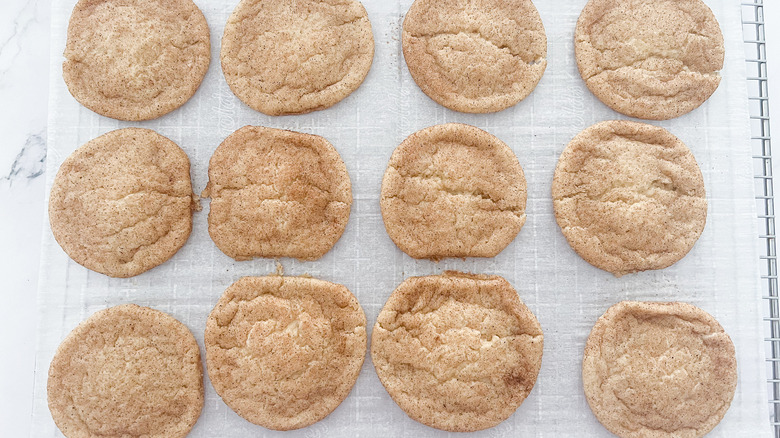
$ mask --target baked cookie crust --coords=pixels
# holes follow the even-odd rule
[[[511,243],[525,223],[526,183],[522,167],[511,149],[495,136],[472,126],[460,124],[445,124],[426,128],[411,135],[393,152],[382,182],[380,204],[385,227],[389,235],[399,248],[414,258],[425,258],[437,260],[448,257],[493,257]]]
[[[351,182],[345,165],[335,148],[325,139],[319,136],[264,127],[246,126],[233,133],[215,150],[209,165],[209,183],[201,196],[212,198],[208,217],[209,235],[222,252],[237,260],[248,260],[255,257],[291,257],[303,260],[317,260],[332,248],[341,236],[348,222],[352,201]]]
[[[547,40],[541,17],[531,0],[416,0],[408,11],[403,25],[402,44],[405,61],[414,80],[424,93],[441,105],[457,111],[471,113],[487,113],[500,111],[516,104],[530,94],[540,80],[546,68]]]
[[[692,248],[704,229],[707,213],[707,202],[702,174],[691,151],[680,140],[665,129],[642,123],[626,121],[604,121],[591,126],[574,137],[563,152],[556,167],[552,187],[553,204],[556,220],[571,247],[590,264],[618,276],[639,271],[666,268],[683,258]]]
[[[199,207],[192,190],[190,175],[190,162],[185,152],[175,143],[151,130],[139,128],[124,128],[107,133],[90,141],[76,150],[61,164],[52,186],[48,208],[51,228],[56,241],[73,260],[91,270],[113,277],[129,277],[138,275],[167,261],[185,244],[192,230],[192,212]]]
[[[205,338],[208,373],[216,391],[230,408],[252,423],[274,430],[291,430],[311,425],[330,414],[348,395],[358,376],[366,354],[366,318],[357,300],[346,287],[318,279],[299,277],[268,276],[242,278],[228,288],[218,302],[207,320]]]
[[[192,0],[79,0],[73,10],[69,24],[63,66],[63,78],[72,96],[87,108],[103,116],[129,121],[139,121],[157,118],[180,107],[193,96],[206,74],[210,61],[210,32],[204,16]]]
[[[203,375],[199,348],[192,334],[186,326],[169,315],[150,308],[128,304],[112,307],[95,313],[76,327],[59,346],[49,368],[47,389],[49,409],[58,428],[67,438],[91,438],[95,437],[120,438],[129,437],[172,438],[185,437],[199,418],[204,402]]]
[[[578,20],[575,32],[575,55],[580,73],[590,91],[607,106],[622,114],[643,119],[664,120],[680,116],[697,108],[713,94],[721,80],[719,73],[724,63],[724,41],[718,22],[709,7],[701,0],[590,0],[584,8]]]
[[[371,25],[364,6],[358,0],[242,0],[235,9],[226,25],[221,48],[221,60],[224,76],[233,93],[248,106],[267,115],[301,114],[330,107],[348,96],[362,84],[373,62],[374,44]]]
[[[730,406],[737,384],[737,367],[734,344],[719,323],[709,314],[690,304],[677,302],[669,303],[623,301],[611,307],[599,318],[587,340],[582,367],[582,374],[586,398],[597,419],[610,431],[623,438],[696,438],[704,436],[718,424]]]
[[[454,432],[476,431],[495,426],[512,415],[529,394],[534,385],[541,366],[543,347],[543,334],[537,319],[521,301],[512,287],[503,277],[465,274],[449,271],[442,275],[408,278],[394,291],[380,313],[372,334],[371,354],[377,374],[393,400],[413,419],[431,427]]]

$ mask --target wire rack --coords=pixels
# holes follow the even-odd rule
[[[770,128],[765,35],[764,8],[764,0],[742,3],[742,18],[747,68],[751,126],[751,138],[753,154],[756,190],[756,203],[760,225],[759,230],[762,243],[760,257],[761,276],[765,305],[766,334],[769,407],[770,420],[776,437],[780,438],[780,292],[778,288],[776,221],[774,207],[773,172]]]

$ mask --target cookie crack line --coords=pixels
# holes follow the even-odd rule
[[[155,194],[163,196],[167,198],[183,199],[192,197],[192,195],[184,194],[179,194],[163,192],[158,190],[136,190],[138,191],[133,191],[125,195],[120,198],[115,198],[105,199],[105,201],[114,202],[118,202],[123,201],[128,198],[132,196],[141,195],[150,195]],[[90,189],[86,191],[81,192],[82,195],[87,193],[91,193],[100,190],[112,190],[112,188],[103,186],[104,187],[99,187]]]
[[[437,197],[442,193],[446,193],[453,196],[462,196],[475,198],[479,200],[484,200],[489,201],[494,204],[499,211],[508,212],[512,212],[524,216],[523,208],[519,206],[502,207],[497,204],[507,201],[504,199],[495,199],[488,194],[481,190],[455,189],[446,186],[447,177],[434,175],[416,174],[407,174],[398,169],[396,166],[391,165],[390,167],[395,170],[402,179],[411,179],[424,181],[439,182],[439,187],[436,187]],[[385,196],[384,198],[389,199],[399,199],[405,203],[413,205],[418,205],[425,202],[436,202],[429,200],[422,200],[418,203],[409,202],[406,197],[399,194]]]
[[[194,195],[180,195],[151,190],[143,190],[141,191],[134,191],[119,198],[113,198],[101,199],[105,202],[120,202],[132,196],[140,195],[157,194],[169,199],[165,205],[171,205],[171,197],[174,201],[188,199],[192,201]],[[82,195],[100,190],[112,190],[107,187],[99,187],[79,192],[79,195]],[[66,211],[70,209],[67,207],[59,207],[54,209],[54,211]]]
[[[321,87],[316,87],[311,83],[299,86],[291,86],[288,79],[290,75],[298,73],[296,71],[290,72],[286,74],[284,80],[280,82],[279,86],[267,92],[263,91],[262,94],[265,94],[277,96],[284,91],[296,91],[305,90],[300,96],[295,97],[299,101],[314,94],[327,92],[331,88],[335,87],[349,80],[353,73],[352,71],[343,68],[346,63],[357,57],[366,54],[359,51],[355,51],[340,61],[342,71],[346,70],[340,78]],[[255,78],[261,78],[266,77],[262,74],[247,74],[238,75],[234,73],[235,76]],[[321,54],[315,53],[297,64],[302,65],[315,57]]]
[[[305,32],[310,33],[328,30],[328,28],[335,28],[357,23],[363,21],[369,21],[367,17],[360,14],[337,24],[325,24],[325,27],[295,29],[295,33],[302,34]],[[230,19],[229,25],[236,25],[248,20],[254,20],[258,15],[246,14],[242,17],[234,19]],[[270,34],[275,35],[279,33],[289,33],[293,31],[287,29],[273,29],[265,31],[259,35],[260,38],[264,38]],[[339,3],[334,6],[351,6],[347,3]],[[330,18],[337,17],[337,14],[331,14]],[[335,5],[329,4],[330,7]],[[305,18],[303,22],[307,21]]]
[[[596,80],[601,76],[610,73],[620,73],[621,70],[630,69],[639,70],[645,72],[649,72],[644,76],[651,76],[655,71],[637,67],[629,66],[620,66],[622,67],[610,68],[602,68],[599,72],[592,75],[585,79],[586,82],[592,82]],[[661,97],[669,99],[675,98],[680,93],[671,91],[666,93],[660,92],[642,91],[639,95],[634,95],[626,91],[625,94],[635,98],[640,97]],[[711,78],[720,78],[719,71],[711,73],[703,73],[695,71],[689,71],[685,70],[682,72],[675,73],[673,77],[666,82],[676,79],[680,73],[687,73],[698,78],[700,80],[705,80]]]
[[[117,235],[127,230],[132,229],[150,220],[158,218],[161,211],[166,207],[170,207],[174,203],[169,201],[161,205],[153,213],[142,215],[145,216],[133,223],[129,225],[122,227],[117,231],[108,234],[103,236],[105,238],[109,238]]]
[[[463,384],[478,383],[493,386],[493,376],[487,376],[484,378],[464,378],[455,376],[457,370],[442,376],[439,376],[433,371],[410,362],[391,362],[385,357],[383,357],[388,365],[393,368],[398,367],[405,367],[417,372],[429,375],[439,384],[444,384],[451,381],[456,381]],[[429,399],[429,396],[422,394],[413,394],[401,389],[401,392],[412,398],[419,399]],[[461,361],[460,365],[477,365],[479,361]],[[451,412],[459,412],[462,410],[457,408],[449,409],[444,402],[444,408]],[[390,374],[390,370],[384,369],[383,371]],[[490,383],[483,381],[486,379],[490,380]],[[400,380],[400,377],[394,376]],[[493,410],[491,407],[487,410]]]
[[[678,75],[682,72],[694,73],[706,77],[719,76],[720,69],[709,71],[703,71],[696,69],[691,69],[689,65],[685,64],[681,58],[684,58],[688,45],[685,46],[680,48],[681,57],[676,57],[672,55],[660,53],[649,53],[632,60],[630,64],[625,64],[618,67],[610,68],[603,66],[600,62],[595,61],[597,71],[587,77],[582,76],[586,81],[597,75],[605,72],[614,71],[624,68],[630,68],[647,72],[655,72],[638,66],[638,65],[651,60],[656,60],[675,61],[684,64],[681,71],[674,74]],[[578,37],[576,43],[584,45],[594,51],[599,53],[602,57],[608,57],[606,52],[614,52],[619,49],[607,47],[601,48],[597,47],[591,42],[589,37]],[[697,37],[708,38],[704,35],[691,32],[687,34]],[[591,57],[586,58],[591,60]]]
[[[505,44],[500,44],[485,36],[476,29],[470,29],[457,32],[439,32],[427,34],[425,33],[414,34],[410,32],[409,35],[413,38],[423,39],[427,41],[440,36],[454,36],[465,35],[475,39],[481,40],[491,45],[499,51],[507,53],[516,58],[520,58],[524,62],[529,65],[533,65],[541,63],[545,58],[544,56],[528,61],[524,59],[517,49]],[[447,47],[454,50],[448,43]]]
[[[554,197],[553,200],[559,202],[567,200],[586,201],[609,203],[622,203],[630,206],[651,201],[660,201],[652,195],[651,191],[663,192],[675,195],[675,198],[679,200],[690,199],[704,199],[704,197],[682,193],[674,189],[665,188],[665,187],[654,185],[644,190],[635,190],[628,187],[611,187],[597,194],[589,194],[588,190],[584,189],[571,194],[563,195]],[[644,199],[635,200],[617,199],[610,200],[604,199],[610,192],[628,188],[631,194],[643,197]]]
[[[462,330],[466,329],[480,333],[480,338],[483,344],[488,343],[492,343],[503,340],[510,340],[527,337],[534,340],[544,337],[542,334],[522,333],[518,333],[502,336],[495,334],[494,333],[490,339],[485,339],[486,334],[475,328],[467,326],[462,327],[449,327],[443,332],[436,330],[436,335],[441,335],[445,334],[451,330]],[[420,331],[424,329],[423,327],[413,327],[403,323],[394,328],[387,328],[381,322],[379,325],[379,329],[391,334],[397,331],[402,330],[409,334],[410,337],[419,341],[421,345],[425,350],[430,352],[430,349],[422,342]],[[479,351],[479,349],[473,349],[471,350]]]
[[[192,41],[184,42],[184,44],[178,45],[173,41],[162,42],[162,45],[172,47],[180,52],[185,52],[194,47],[203,46],[207,45],[206,41]],[[90,57],[84,56],[76,57],[64,55],[65,61],[66,62],[85,65],[89,67],[93,66]],[[166,78],[159,77],[154,81],[155,85],[169,85],[174,82],[178,82],[184,79],[180,77]],[[159,59],[167,55],[164,50],[160,50],[152,62],[147,62],[144,67],[148,68],[157,63]],[[113,98],[113,96],[106,95],[101,89],[97,91],[106,98]],[[128,99],[124,96],[118,96],[117,99]],[[154,97],[158,96],[165,90],[161,90]],[[196,71],[191,71],[192,74],[196,73]],[[156,75],[151,75],[149,76],[153,77]],[[208,55],[203,56],[207,57]]]
[[[439,306],[433,307],[426,305],[424,310],[401,312],[396,312],[393,321],[398,321],[399,318],[405,316],[424,316],[433,314],[440,311],[442,306],[449,304],[478,305],[484,309],[500,313],[502,315],[511,317],[511,315],[502,310],[497,306],[490,306],[480,303],[478,304],[470,302],[458,300],[449,296],[449,298],[440,302]],[[401,327],[406,328],[409,332],[409,328],[406,324],[400,323],[396,329],[389,329],[382,321],[376,321],[380,328],[386,331],[391,332]],[[536,335],[524,332],[518,333],[515,335],[528,335],[533,337],[542,336],[542,334]],[[480,324],[485,322],[485,320],[491,315],[485,314]],[[478,330],[467,325],[460,328],[467,328],[478,331]]]
[[[350,53],[339,61],[340,66],[343,73],[338,79],[329,83],[322,87],[316,87],[311,83],[299,86],[291,86],[288,79],[290,75],[298,73],[296,71],[288,72],[278,86],[268,91],[261,91],[262,94],[277,96],[280,92],[289,90],[293,91],[306,90],[302,95],[297,97],[299,101],[311,95],[324,92],[333,87],[342,84],[356,74],[352,71],[344,68],[344,65],[357,57],[365,55],[371,51],[365,47],[361,45],[348,52]],[[368,21],[366,17],[358,17],[351,20],[335,25],[329,25],[307,31],[312,34],[325,32],[333,28],[342,27],[348,25],[358,24],[359,22]],[[237,78],[264,78],[265,74],[259,73],[240,74],[233,72],[229,72],[228,74]],[[279,34],[289,34],[291,31],[279,30],[270,30],[263,33],[260,39],[272,38]],[[306,59],[296,61],[296,65],[301,66],[305,64],[315,57],[323,55],[319,52],[310,54]],[[302,29],[295,32],[300,37],[303,33]],[[238,58],[234,56],[226,56],[229,58]],[[245,19],[254,17],[245,17]]]
[[[631,408],[623,398],[618,395],[616,389],[611,389],[612,393],[615,398],[627,411],[636,416],[635,420],[639,423],[638,427],[633,428],[626,424],[622,426],[635,431],[643,430],[660,431],[668,433],[672,433],[686,430],[699,431],[700,429],[688,426],[678,427],[667,426],[669,427],[651,425],[643,421],[643,417],[648,413],[643,409],[637,409]],[[679,418],[677,414],[664,415],[659,412],[653,412],[657,415],[669,420],[676,420]],[[725,407],[731,403],[721,402],[712,412],[718,413]],[[712,414],[709,414],[705,422],[710,421]],[[606,384],[606,378],[602,385]]]
[[[227,304],[233,303],[240,306],[243,303],[251,303],[261,299],[267,296],[270,296],[288,301],[293,301],[293,298],[289,298],[282,296],[281,291],[285,286],[285,277],[280,275],[273,275],[274,279],[278,278],[281,282],[279,286],[279,292],[272,290],[263,291],[263,292],[251,298],[246,298],[232,297]],[[218,327],[223,328],[227,327],[234,321],[237,312],[232,315],[232,318],[224,324],[220,324],[217,317],[215,321]],[[333,304],[341,310],[343,310],[351,307],[349,302],[341,307],[335,300],[332,304]],[[322,305],[321,301],[315,298],[314,300],[321,309]]]
[[[300,205],[307,207],[311,206],[310,205],[308,200],[289,199],[277,198],[258,198],[253,200],[255,207],[260,207],[264,204],[269,203],[276,203]],[[337,200],[329,200],[326,205],[329,206],[335,204],[348,206],[348,202]],[[323,218],[319,223],[328,223],[332,220],[328,218]],[[218,228],[227,226],[230,224],[215,224]],[[242,220],[238,217],[231,217],[231,221]],[[291,242],[289,243],[292,245],[295,243]],[[288,221],[284,221],[286,224]]]
[[[609,256],[621,259],[625,258],[625,253],[638,254],[643,259],[652,256],[675,256],[678,251],[674,249],[655,249],[651,250],[643,249],[638,249],[623,247],[616,247],[604,244],[605,237],[599,235],[605,233],[590,233],[590,227],[574,226],[561,227],[566,231],[573,230],[578,230],[585,231],[589,237],[596,239],[598,243],[597,247]],[[637,270],[636,266],[628,266],[628,269],[620,269],[621,275],[637,272],[642,269]],[[611,230],[611,236],[623,237],[631,233],[619,233]],[[676,236],[683,239],[686,236]],[[579,250],[575,248],[575,251],[580,254]]]
[[[560,157],[570,157],[585,152],[596,155],[593,160],[613,162],[619,161],[614,156],[628,153],[633,150],[641,151],[645,156],[649,156],[655,159],[676,165],[678,157],[685,156],[691,156],[690,149],[679,147],[683,144],[675,137],[670,137],[671,133],[660,129],[655,131],[656,136],[650,137],[647,132],[638,131],[630,132],[630,127],[622,128],[616,127],[605,133],[595,133],[581,139],[573,139],[570,144],[576,145],[566,151]],[[619,149],[619,154],[606,150],[602,147],[587,149],[588,143],[612,143],[616,138],[625,140],[630,144],[625,146],[614,146]],[[574,170],[567,170],[558,166],[555,171],[573,174],[580,172],[584,165],[580,165]],[[668,159],[664,155],[665,150],[674,152],[674,157]],[[601,124],[608,124],[624,125],[622,121],[612,121],[608,122],[601,122]],[[632,124],[641,122],[628,122]],[[661,152],[656,151],[660,148]]]
[[[220,192],[239,192],[243,190],[256,187],[265,188],[271,188],[277,192],[282,192],[277,187],[277,182],[266,183],[262,182],[253,182],[242,185],[225,185],[217,183],[210,183],[209,186],[208,191],[204,190],[204,194],[208,195],[203,197],[218,197]],[[302,181],[300,173],[298,174],[292,179],[291,183],[300,183],[309,188],[315,189],[329,196],[333,195],[331,190],[319,186],[311,182],[306,181]],[[276,198],[267,198],[271,200]]]
[[[525,217],[526,215],[520,207],[515,207],[507,208],[496,205],[496,209],[494,210],[479,207],[479,210],[487,212],[496,212],[512,213],[518,217]],[[435,203],[438,198],[431,200],[422,199],[418,202],[412,202],[407,200],[405,196],[397,195],[384,196],[384,199],[397,199],[408,205],[416,206],[426,204]],[[478,195],[476,195],[470,192],[452,192],[444,190],[436,191],[439,195],[443,193],[452,196],[463,196],[475,198],[481,200],[487,200],[497,204],[496,202]]]
[[[520,86],[520,90],[525,97],[529,94],[536,85],[523,84],[516,82],[509,84],[509,90],[499,80],[492,84],[481,82],[480,84],[483,88],[487,87],[491,93],[480,92],[476,94],[463,94],[456,92],[447,92],[440,97],[450,96],[450,98],[460,96],[465,100],[477,103],[494,102],[502,99],[506,99],[518,93],[518,91],[514,88]],[[450,67],[444,65],[442,60],[430,48],[426,46],[425,53],[432,57],[435,64],[439,69],[445,72],[449,71]],[[466,52],[447,46],[452,50],[466,53]],[[526,62],[530,65],[536,65],[536,61]],[[454,84],[452,80],[446,78],[447,83]],[[546,58],[542,58],[538,63],[544,63]],[[426,85],[426,89],[429,89],[429,85]]]
[[[129,261],[125,261],[121,259],[123,265],[127,265],[133,263],[135,260],[136,256],[142,249],[154,246],[159,242],[164,239],[172,233],[174,232],[174,228],[169,228],[164,234],[158,237],[152,242],[143,244],[131,250],[131,255]]]
[[[244,187],[225,187],[213,188],[210,190],[208,198],[215,199],[224,196],[223,193],[230,194],[240,194],[246,190],[254,187],[263,186],[274,186],[270,184],[251,184]],[[290,195],[282,193],[277,196],[272,196],[258,197],[257,200],[260,201],[275,200],[287,202],[294,202],[303,203],[309,201],[308,199],[288,199]],[[315,189],[327,195],[332,196],[330,191],[323,190],[316,186],[310,185],[308,187]],[[330,199],[329,202],[347,202],[334,199]]]
[[[69,406],[73,406],[75,408],[71,411],[74,412],[76,418],[86,430],[94,432],[89,426],[81,409],[79,409],[76,405],[72,395],[69,391],[61,391],[67,399]]]
[[[577,38],[577,42],[582,43],[603,56],[608,52],[618,51],[614,48],[606,47],[601,48],[596,46],[591,42],[589,37],[582,37]],[[682,62],[682,60],[672,56],[665,56],[663,55],[650,53],[646,56],[634,60],[632,64],[636,64],[653,59],[661,59],[665,60],[678,61]],[[686,35],[702,38],[710,39],[712,37],[693,31],[688,31]],[[681,54],[683,54],[687,51],[689,44],[685,44],[684,46],[679,48]],[[703,72],[696,70],[691,70],[704,74],[709,72]],[[686,69],[691,67],[684,64]],[[625,67],[630,67],[630,65],[626,65]]]
[[[413,393],[399,386],[394,389],[399,392],[404,396],[408,398],[413,399],[419,400],[423,399],[427,400],[426,396]],[[444,403],[444,408],[447,412],[456,413],[462,412],[460,410],[454,409],[448,405]],[[412,417],[417,421],[421,421],[420,418],[416,418]],[[495,410],[490,408],[489,408],[489,411]],[[410,417],[411,417],[411,414],[407,413]]]

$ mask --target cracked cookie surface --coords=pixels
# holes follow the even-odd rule
[[[326,417],[347,397],[357,378],[366,354],[366,317],[355,296],[344,286],[317,279],[301,277],[265,276],[241,278],[226,290],[209,316],[206,324],[205,341],[208,373],[215,390],[229,407],[248,421],[270,429],[289,430],[308,426]]]
[[[52,186],[49,203],[49,217],[53,235],[61,247],[73,260],[89,269],[114,277],[129,277],[137,275],[163,263],[174,255],[186,243],[192,228],[192,210],[199,208],[192,191],[190,176],[190,162],[184,151],[170,140],[151,130],[138,128],[126,128],[113,131],[96,138],[77,149],[62,163]]]
[[[517,104],[531,93],[541,78],[546,68],[547,40],[541,17],[531,0],[416,0],[409,10],[403,24],[402,46],[405,60],[413,79],[425,94],[438,103],[453,110],[470,113],[497,112]]]
[[[351,182],[345,165],[335,148],[325,139],[319,136],[270,128],[246,126],[233,133],[215,150],[209,165],[209,182],[202,196],[212,198],[208,217],[209,233],[220,250],[236,260],[248,260],[254,257],[291,257],[303,260],[317,260],[329,251],[342,235],[348,221],[352,202]]]
[[[393,153],[382,182],[380,204],[385,227],[390,237],[401,250],[415,258],[439,259],[449,257],[493,257],[510,244],[525,223],[526,183],[523,171],[517,158],[509,147],[495,136],[472,126],[460,124],[445,124],[426,128],[411,135]]]
[[[130,437],[173,438],[186,436],[199,417],[204,403],[203,375],[199,348],[192,334],[187,327],[169,315],[150,308],[129,304],[109,308],[95,313],[76,327],[59,346],[49,367],[47,392],[49,409],[58,428],[67,438],[87,438],[96,437],[119,438]]]
[[[168,113],[181,106],[194,95],[207,71],[210,60],[210,34],[204,15],[191,0],[80,0],[75,6],[69,23],[63,67],[63,76],[70,92],[82,105],[101,115],[121,120],[136,121],[152,119]]]
[[[556,220],[571,247],[588,263],[619,276],[634,272],[668,267],[683,258],[692,248],[704,229],[707,213],[707,204],[702,174],[691,151],[677,138],[665,129],[642,123],[626,121],[606,121],[591,126],[574,137],[561,155],[555,171],[552,188],[553,203]]]
[[[540,369],[543,349],[543,334],[537,319],[521,301],[512,287],[503,277],[465,274],[449,271],[442,275],[408,278],[394,291],[381,311],[372,333],[371,355],[378,376],[392,398],[412,419],[438,429],[461,432],[481,430],[494,426],[508,418],[523,402],[533,387]]]
[[[226,25],[221,48],[221,63],[226,80],[234,94],[251,108],[269,115],[300,114],[327,108],[344,99],[361,85],[371,67],[374,51],[372,28],[365,9],[358,0],[242,0],[231,15]]]
[[[624,301],[611,307],[598,320],[588,338],[583,359],[582,374],[586,398],[597,419],[610,431],[623,438],[694,438],[704,436],[718,424],[730,406],[737,384],[737,367],[734,344],[719,323],[709,314],[691,304],[683,303],[634,302]]]
[[[724,41],[718,22],[709,7],[701,0],[591,0],[585,6],[578,20],[575,33],[575,52],[579,71],[587,86],[596,97],[612,109],[626,115],[643,119],[664,120],[680,116],[697,108],[713,94],[720,82],[719,72],[724,65]]]

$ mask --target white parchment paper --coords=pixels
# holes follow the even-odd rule
[[[53,0],[52,41],[47,174],[49,187],[63,159],[79,146],[97,136],[120,127],[139,126],[153,129],[177,142],[191,157],[194,189],[199,193],[207,183],[207,163],[214,149],[233,131],[248,124],[288,129],[321,135],[333,143],[346,163],[353,184],[354,200],[351,218],[343,237],[325,257],[312,263],[281,259],[286,275],[307,274],[346,285],[359,299],[371,327],[389,294],[407,276],[438,273],[450,269],[502,275],[510,281],[541,322],[546,337],[542,369],[533,392],[512,417],[496,427],[473,435],[519,437],[610,436],[590,412],[581,387],[581,354],[592,325],[609,306],[624,299],[692,302],[714,315],[731,335],[738,353],[739,383],[732,406],[711,437],[757,437],[770,435],[766,394],[753,179],[739,1],[735,0],[707,0],[719,20],[725,36],[727,59],[720,88],[701,108],[675,120],[651,123],[665,127],[689,145],[703,171],[709,202],[708,222],[702,237],[686,259],[667,269],[616,278],[587,264],[570,249],[554,220],[550,190],[555,164],[566,143],[581,130],[601,120],[626,118],[608,109],[589,93],[577,72],[573,46],[574,27],[585,0],[536,0],[548,37],[548,69],[535,91],[519,105],[496,114],[468,115],[447,110],[426,97],[412,81],[401,55],[401,22],[413,0],[363,0],[373,26],[376,48],[373,67],[362,87],[333,108],[301,116],[269,117],[249,109],[230,92],[219,67],[219,48],[225,22],[238,0],[197,0],[211,28],[212,60],[207,76],[194,98],[177,111],[154,121],[132,124],[101,117],[80,106],[69,94],[60,74],[67,22],[76,0]],[[378,200],[381,179],[392,150],[412,132],[445,121],[473,124],[498,136],[514,150],[524,168],[528,184],[527,223],[513,243],[494,259],[449,260],[439,263],[413,260],[397,249],[384,231]],[[191,329],[202,348],[206,317],[227,286],[242,276],[275,272],[274,260],[236,262],[221,253],[209,238],[206,224],[208,205],[194,216],[194,230],[187,244],[169,262],[131,279],[113,279],[90,271],[71,261],[55,242],[46,221],[43,239],[33,423],[32,437],[60,437],[46,406],[47,369],[56,348],[70,330],[97,310],[127,302],[149,306],[172,314]],[[202,416],[191,433],[192,437],[321,436],[453,436],[412,421],[396,406],[382,387],[368,357],[352,393],[333,414],[311,427],[288,433],[272,432],[243,420],[223,404],[206,378],[206,401]]]

